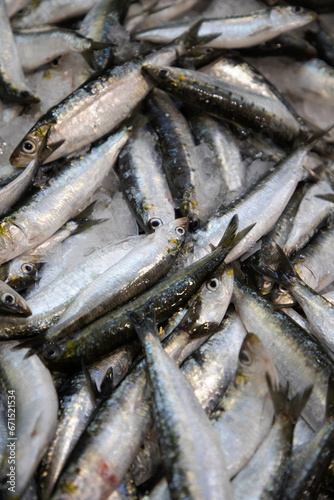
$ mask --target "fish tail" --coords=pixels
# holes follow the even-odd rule
[[[273,248],[275,252],[272,258],[272,267],[258,266],[252,263],[251,266],[259,273],[265,276],[273,281],[283,285],[287,287],[291,284],[292,279],[298,277],[297,273],[282,249],[279,245],[275,244]]]
[[[130,320],[134,327],[139,338],[142,343],[145,343],[146,338],[153,335],[155,338],[157,335],[157,327],[155,309],[153,314],[145,315],[141,316],[135,311],[128,312],[128,317],[129,315]]]
[[[285,415],[291,422],[296,423],[296,422],[307,402],[313,389],[313,385],[308,385],[305,389],[298,392],[289,400],[288,397],[289,386],[287,383],[286,387],[279,386],[278,388],[273,387],[271,379],[267,373],[266,378],[269,390],[273,403],[275,411],[275,415]]]
[[[11,348],[11,351],[17,351],[23,349],[28,349],[24,359],[28,358],[35,354],[39,354],[44,350],[45,346],[45,339],[44,335],[38,335],[38,336],[26,339],[15,346]]]
[[[96,65],[95,56],[95,52],[99,50],[111,49],[113,47],[118,44],[116,44],[111,42],[99,42],[91,40],[91,47],[88,49],[80,53],[90,67],[94,70],[98,70],[99,69]]]

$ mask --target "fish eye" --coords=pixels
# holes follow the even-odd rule
[[[166,70],[160,70],[159,73],[159,77],[163,79],[167,77],[168,73],[168,71]]]
[[[252,360],[249,354],[244,350],[242,350],[239,355],[239,360],[242,364],[247,366],[251,365],[252,361]]]
[[[31,154],[35,153],[36,149],[36,147],[35,143],[31,140],[27,140],[25,141],[24,141],[21,148],[23,152],[27,154]]]
[[[200,226],[200,221],[198,217],[195,217],[191,219],[189,223],[189,228],[192,232],[193,231],[197,230]]]
[[[219,280],[216,278],[211,278],[206,284],[208,290],[213,291],[217,290],[219,286]]]
[[[56,359],[59,355],[60,353],[60,349],[58,346],[54,345],[53,346],[49,346],[51,347],[43,354],[43,358],[47,361],[52,361]]]
[[[2,302],[6,304],[11,305],[15,303],[15,299],[14,295],[13,295],[9,293],[4,293],[1,297]]]
[[[148,225],[150,228],[150,229],[154,230],[163,225],[163,223],[161,219],[156,217],[154,218],[153,218],[148,221]]]
[[[25,264],[22,264],[21,268],[24,273],[30,275],[28,274],[32,274],[35,270],[35,266],[33,264],[27,263],[23,263]]]
[[[301,6],[296,6],[292,8],[293,12],[298,13],[299,13],[303,10]]]
[[[185,230],[182,226],[179,226],[175,228],[175,232],[180,236],[183,236],[184,235],[186,231]]]
[[[51,66],[56,68],[57,67],[59,66],[61,57],[59,55],[59,57],[55,59],[51,62]]]

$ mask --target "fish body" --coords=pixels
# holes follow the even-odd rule
[[[232,49],[250,47],[271,39],[280,34],[290,30],[295,29],[309,23],[316,18],[314,13],[304,10],[296,12],[294,8],[290,7],[275,7],[271,9],[265,9],[253,12],[248,15],[217,19],[205,19],[199,33],[201,35],[206,35],[216,33],[220,34],[205,45],[216,48]],[[189,25],[189,21],[168,26],[161,26],[136,33],[136,39],[141,40],[147,40],[157,43],[166,43],[182,35]]]
[[[209,421],[198,402],[191,388],[175,364],[164,351],[159,341],[153,332],[151,324],[137,322],[138,317],[134,314],[130,318],[135,320],[136,328],[144,347],[147,367],[151,384],[154,391],[156,423],[170,490],[174,498],[189,498],[193,499],[212,498],[232,498],[230,486],[225,470],[225,459]],[[188,425],[191,421],[196,425]]]

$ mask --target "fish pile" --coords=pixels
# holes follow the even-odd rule
[[[0,313],[0,498],[32,500],[172,500],[333,499],[334,429],[334,134],[334,9],[333,0],[268,1],[139,0],[0,0]]]

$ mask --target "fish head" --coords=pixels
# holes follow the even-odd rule
[[[25,168],[32,161],[38,156],[42,164],[46,159],[55,149],[49,145],[49,141],[44,141],[50,134],[50,124],[44,124],[40,126],[34,126],[25,136],[14,150],[10,158],[11,165],[20,168]]]
[[[275,26],[286,25],[291,26],[291,30],[292,29],[303,26],[317,19],[317,14],[309,10],[299,6],[275,6],[270,11],[270,20]]]
[[[178,252],[180,248],[184,242],[187,231],[189,227],[189,223],[188,218],[184,217],[175,220],[167,224],[165,224],[158,228],[155,233],[158,237],[159,233],[166,232],[168,236],[168,241],[169,247],[168,252],[172,254]]]
[[[11,261],[8,266],[8,272],[7,276],[5,280],[7,284],[16,290],[22,290],[39,279],[38,270],[41,265],[38,261],[34,262],[34,259],[31,255],[26,257],[20,257]]]
[[[279,383],[277,372],[270,355],[258,337],[258,336],[252,333],[248,333],[244,340],[239,353],[237,373],[237,376],[244,380],[251,380],[267,387],[266,377],[268,376],[271,382],[273,387],[278,387]]]
[[[26,317],[31,315],[32,312],[28,305],[21,295],[19,294],[8,285],[2,281],[0,284],[0,311],[6,314],[10,313],[10,314],[22,316]]]

